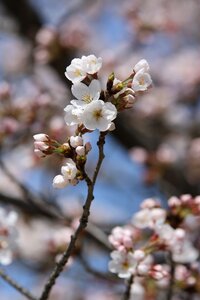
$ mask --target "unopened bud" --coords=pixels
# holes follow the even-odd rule
[[[75,150],[78,155],[80,156],[84,156],[85,154],[85,147],[83,146],[79,146],[75,148],[77,149]]]
[[[37,142],[45,142],[49,140],[49,139],[48,135],[41,133],[39,134],[37,134],[33,136],[34,140]]]
[[[74,148],[79,147],[77,146],[82,146],[83,144],[83,138],[80,136],[71,136],[70,139],[70,145]]]

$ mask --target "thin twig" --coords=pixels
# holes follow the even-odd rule
[[[71,240],[68,246],[68,247],[50,275],[39,300],[47,300],[51,291],[51,290],[60,274],[62,272],[64,267],[67,263],[76,246],[76,242],[78,238],[87,225],[89,216],[90,214],[90,209],[92,201],[94,198],[93,192],[96,181],[102,162],[104,158],[104,154],[103,150],[105,141],[105,137],[106,133],[100,133],[100,135],[99,140],[97,144],[99,148],[99,155],[97,165],[92,180],[86,175],[85,179],[87,183],[88,188],[88,192],[87,197],[85,203],[83,207],[83,212],[79,222],[79,225],[75,232],[71,237]]]
[[[127,283],[126,289],[124,295],[123,296],[123,300],[129,300],[130,298],[131,291],[131,287],[133,283],[134,277],[134,275],[131,275]]]
[[[29,292],[29,291],[22,287],[11,278],[3,271],[5,270],[0,269],[0,277],[2,278],[20,293],[26,297],[27,298],[31,300],[36,300],[38,299]]]

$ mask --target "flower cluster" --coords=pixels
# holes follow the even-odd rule
[[[0,263],[4,265],[7,265],[11,263],[13,258],[13,251],[15,248],[15,242],[17,234],[15,226],[17,221],[18,217],[17,213],[13,211],[7,212],[2,208],[0,208]]]
[[[160,284],[166,283],[169,284],[170,274],[170,265],[167,264],[171,260],[174,265],[184,269],[184,263],[192,268],[196,264],[199,256],[199,249],[193,245],[195,241],[190,238],[188,234],[189,229],[187,226],[187,218],[190,217],[196,218],[200,215],[199,196],[193,198],[191,195],[183,195],[179,197],[171,197],[168,201],[169,210],[167,210],[161,207],[160,203],[154,199],[147,199],[142,202],[140,210],[133,215],[131,223],[123,227],[117,227],[112,230],[109,240],[112,245],[115,249],[111,254],[111,260],[109,263],[109,270],[114,273],[118,274],[119,278],[128,278],[132,275],[140,278],[151,278],[160,281]],[[198,272],[192,272],[187,271],[185,276],[190,278],[188,285],[196,273],[195,278],[199,278]],[[157,263],[156,253],[163,254],[163,264]]]
[[[53,187],[57,188],[61,188],[65,187],[69,184],[75,185],[79,180],[83,180],[85,175],[84,167],[87,160],[87,155],[91,148],[91,144],[83,142],[83,136],[86,132],[90,132],[96,130],[107,133],[107,132],[115,129],[114,121],[117,116],[118,112],[127,108],[131,108],[135,100],[137,92],[145,92],[152,82],[149,72],[149,66],[146,60],[142,59],[135,66],[131,75],[123,81],[117,80],[113,72],[108,78],[106,90],[102,90],[100,82],[98,78],[98,73],[102,66],[102,57],[97,58],[94,54],[73,59],[71,63],[66,69],[65,75],[72,83],[71,91],[74,97],[64,109],[65,113],[65,121],[67,126],[76,126],[76,130],[74,136],[69,137],[66,142],[62,144],[52,139],[47,134],[38,134],[34,135],[35,154],[40,157],[44,157],[53,153],[58,153],[62,155],[67,159],[66,164],[62,166],[61,173],[54,178],[53,183]]]

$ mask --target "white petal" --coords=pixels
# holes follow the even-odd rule
[[[89,86],[90,92],[91,95],[93,100],[98,100],[100,96],[101,88],[101,86],[99,80],[92,80],[92,81]]]
[[[81,82],[80,82],[78,83],[77,83],[73,85],[72,86],[71,90],[73,95],[79,100],[83,100],[84,96],[90,94],[90,92],[88,86]]]
[[[141,59],[134,67],[135,72],[137,73],[139,70],[144,69],[146,73],[148,70],[149,72],[149,66],[148,62],[144,59]]]

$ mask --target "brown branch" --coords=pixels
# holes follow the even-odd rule
[[[130,298],[131,291],[131,287],[133,283],[134,277],[134,275],[131,275],[127,283],[126,289],[124,295],[123,296],[123,300],[129,300]]]
[[[93,192],[96,181],[102,162],[104,158],[104,154],[103,149],[104,149],[105,137],[106,133],[104,132],[105,133],[100,133],[99,140],[97,144],[99,148],[99,155],[97,164],[92,181],[87,175],[85,179],[88,187],[88,192],[86,200],[83,209],[82,215],[79,222],[79,225],[75,232],[71,237],[71,240],[68,246],[68,247],[50,275],[39,300],[47,300],[52,289],[57,279],[63,270],[64,267],[67,263],[76,246],[76,242],[78,238],[82,232],[87,226],[88,220],[90,213],[90,209],[92,201],[94,198]]]
[[[3,279],[10,285],[17,290],[20,294],[24,295],[27,299],[34,300],[39,300],[34,296],[29,292],[29,291],[22,287],[12,279],[1,269],[0,270],[0,277]]]

